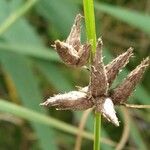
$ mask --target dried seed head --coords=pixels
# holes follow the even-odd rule
[[[116,112],[114,108],[114,105],[111,99],[112,98],[106,98],[102,97],[104,98],[101,97],[101,100],[96,100],[100,102],[98,103],[97,103],[96,107],[96,111],[101,113],[108,121],[112,122],[115,126],[119,126],[119,122],[117,116],[116,117]]]
[[[121,69],[129,62],[129,58],[133,55],[132,51],[133,53],[133,48],[130,47],[126,52],[120,55],[107,65],[106,66],[105,68],[106,70],[108,81],[110,87],[112,83]]]
[[[43,103],[39,104],[43,106],[55,107],[56,109],[65,110],[85,110],[92,107],[93,106],[93,102],[89,99],[87,98],[87,94],[83,92],[77,91],[70,91],[72,92],[67,92],[69,93],[55,95],[54,97],[50,97],[48,100]]]
[[[78,62],[79,58],[78,53],[72,46],[64,42],[62,42],[58,40],[56,40],[55,43],[55,45],[57,52],[62,60],[67,64],[70,65],[74,64],[72,65],[74,65]]]
[[[149,58],[147,58],[129,74],[125,80],[112,91],[112,93],[108,93],[108,89],[111,85],[113,81],[116,77],[120,70],[129,62],[129,58],[133,55],[133,49],[129,48],[126,52],[120,55],[116,58],[110,63],[106,66],[104,66],[102,54],[102,48],[103,44],[101,38],[99,38],[97,44],[96,48],[96,52],[93,57],[91,64],[90,75],[90,81],[89,85],[83,88],[77,89],[80,91],[73,91],[63,94],[59,94],[49,98],[44,102],[39,105],[45,106],[54,107],[61,110],[85,110],[94,107],[97,112],[101,113],[107,120],[111,122],[117,126],[119,126],[119,122],[114,108],[114,104],[120,104],[125,102],[131,94],[137,84],[141,78],[145,70],[149,63]],[[61,58],[65,63],[71,66],[78,67],[84,66],[89,58],[91,45],[87,43],[82,45],[80,40],[81,28],[81,21],[82,15],[78,14],[75,19],[75,20],[68,37],[65,42],[57,40],[56,39],[54,47]]]
[[[79,58],[77,64],[76,62],[76,66],[81,67],[79,66],[84,66],[89,58],[90,54],[91,45],[89,44],[83,44],[85,45],[81,46],[81,48],[78,52]]]
[[[80,40],[80,24],[82,16],[79,13],[76,17],[70,33],[66,41],[67,42],[62,42],[58,40],[55,41],[55,43],[54,47],[62,60],[68,65],[76,67],[80,67],[86,64],[86,63],[88,59],[89,58],[91,45],[89,44],[87,44],[81,45]]]
[[[111,95],[112,101],[113,99],[114,104],[118,104],[126,102],[128,98],[131,94],[132,92],[135,88],[138,83],[142,77],[143,74],[146,68],[149,64],[149,58],[147,57],[146,59],[141,62],[141,64],[136,67],[127,77],[116,89],[114,89]]]
[[[93,60],[91,68],[91,74],[89,88],[89,94],[90,92],[92,96],[95,97],[102,95],[105,95],[107,92],[108,85],[107,83],[107,79],[106,72],[103,61],[102,60],[102,41],[99,37],[96,49],[96,53],[93,59]]]
[[[66,41],[67,44],[68,42],[68,44],[73,46],[78,52],[79,49],[81,44],[80,43],[80,36],[81,30],[80,32],[81,26],[81,21],[82,17],[81,14],[78,14],[75,19],[74,23],[71,29],[71,31]]]

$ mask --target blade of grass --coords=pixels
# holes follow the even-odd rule
[[[128,24],[128,25],[132,25],[130,26],[135,27],[140,30],[146,34],[150,35],[150,27],[149,29],[150,23],[150,16],[146,14],[144,14],[144,12],[137,11],[128,9],[129,8],[124,8],[119,6],[115,6],[107,3],[99,2],[96,1],[95,4],[95,8],[96,10],[109,15],[119,20],[120,21],[121,21]],[[75,1],[71,1],[74,3],[82,4],[81,3],[81,1],[79,0]]]
[[[24,106],[28,107],[34,110],[36,110],[42,113],[46,112],[44,111],[39,107],[39,103],[40,103],[42,98],[41,93],[38,86],[38,82],[31,69],[30,63],[28,59],[22,55],[11,53],[7,51],[2,51],[0,57],[2,66],[8,74],[12,80],[20,97],[20,99]],[[11,30],[8,30],[7,33],[3,34],[3,38],[6,43],[16,43],[34,45],[41,47],[43,45],[41,40],[38,35],[28,23],[27,21],[23,19],[20,19],[11,26]],[[57,146],[55,144],[54,131],[49,128],[48,127],[43,125],[39,125],[35,123],[31,124],[31,125],[37,135],[40,145],[43,150],[48,150],[50,146],[54,149],[57,149]],[[8,7],[9,5],[9,11],[13,13],[16,8],[15,9],[15,5],[10,5],[15,1],[7,1]]]
[[[36,9],[40,16],[44,17],[48,22],[52,23],[51,26],[51,28],[57,29],[55,30],[58,31],[60,36],[67,36],[71,26],[73,19],[75,16],[79,11],[79,10],[76,4],[71,4],[73,3],[67,0],[50,0],[41,0],[43,1],[39,1],[36,6]],[[62,25],[61,21],[62,19],[63,23]]]
[[[53,118],[49,116],[47,116],[33,110],[20,106],[11,103],[6,101],[7,100],[0,99],[0,111],[2,112],[9,113],[16,116],[23,118],[35,123],[36,124],[38,124],[50,126],[56,129],[58,129],[65,132],[75,135],[78,133],[78,128],[77,128],[66,123]],[[86,132],[84,130],[83,135],[83,137],[87,139],[92,140],[94,139],[94,137],[92,133]],[[109,140],[109,144],[111,143],[112,146],[115,146],[116,143],[112,141],[110,142]],[[108,143],[106,141],[106,139],[102,139],[102,142]]]
[[[11,13],[9,17],[7,18],[6,19],[0,26],[0,36],[5,32],[6,32],[9,27],[17,21],[17,19],[18,19],[28,11],[37,1],[38,0],[28,0],[26,3],[17,10],[15,12]]]
[[[57,68],[59,67],[49,62],[45,61],[37,60],[39,61],[36,61],[38,65],[38,67],[41,72],[42,73],[43,73],[49,82],[50,83],[60,92],[66,92],[71,90],[72,88],[73,90],[73,86],[71,84],[63,74],[60,69]]]
[[[35,57],[33,58],[43,59],[48,61],[52,61],[61,62],[58,56],[54,50],[50,48],[46,48],[43,46],[38,46],[34,44],[30,45],[31,44],[26,45],[28,44],[18,44],[14,43],[0,42],[0,52],[3,51],[5,51],[17,53],[28,56]]]
[[[61,35],[65,35],[69,32],[69,28],[72,23],[72,19],[78,11],[78,9],[77,5],[75,5],[68,1],[63,0],[65,1],[57,0],[58,1],[52,0],[49,3],[49,0],[41,0],[43,1],[35,0],[29,0],[20,7],[9,15],[3,22],[0,26],[0,36],[10,28],[13,24],[17,22],[19,18],[20,18],[24,15],[37,3],[36,8],[40,15],[41,15],[49,21],[54,23],[54,28],[58,28],[57,29],[60,33],[64,33]],[[61,25],[59,21],[63,18],[66,20],[64,20],[65,24]],[[63,13],[60,12],[63,11]],[[65,15],[65,19],[64,17]],[[2,3],[3,5],[3,2]]]
[[[107,14],[112,16],[116,18],[121,21],[122,21],[132,26],[133,27],[135,27],[139,29],[145,33],[149,35],[150,35],[150,16],[142,13],[142,12],[135,11],[119,7],[120,6],[115,6],[104,3],[98,3],[98,1],[95,5],[95,8],[100,11]]]
[[[41,102],[42,97],[40,93],[41,93],[39,89],[37,81],[33,73],[32,73],[30,65],[28,59],[23,56],[19,55],[15,55],[10,53],[3,53],[3,55],[1,54],[0,60],[3,67],[5,71],[9,74],[11,79],[15,86],[19,96],[20,96],[21,100],[23,105],[31,109],[44,113],[44,111],[39,107],[39,103]],[[49,128],[45,126],[38,124],[34,123],[30,125],[34,128],[34,129],[36,132],[39,139],[40,144],[42,147],[42,149],[47,150],[51,147],[55,150],[58,147],[54,144],[55,137],[54,131]]]
[[[78,130],[77,128],[67,124],[63,122],[53,118],[49,116],[44,115],[41,113],[37,112],[34,110],[30,109],[20,106],[13,104],[2,99],[0,99],[0,111],[9,113],[17,116],[28,120],[33,122],[37,124],[37,123],[40,124],[48,125],[52,126],[52,127],[63,131],[66,132],[73,134],[76,134]],[[85,133],[84,131],[84,137],[85,137],[91,140],[93,139],[93,135],[91,134]]]

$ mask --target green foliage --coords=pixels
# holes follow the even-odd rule
[[[50,45],[53,41],[54,37],[65,39],[73,22],[74,18],[77,13],[82,12],[81,2],[65,0],[26,0],[28,1],[20,0],[1,0],[0,3],[0,99],[0,110],[2,117],[0,117],[0,123],[5,122],[5,114],[11,114],[17,117],[26,121],[27,122],[21,125],[20,129],[18,124],[16,127],[19,131],[24,132],[23,128],[27,128],[27,134],[34,134],[35,139],[31,140],[28,136],[26,137],[21,136],[23,140],[22,142],[27,142],[29,149],[33,149],[37,147],[42,150],[57,149],[72,149],[75,139],[67,141],[67,139],[71,139],[68,133],[77,134],[77,128],[75,128],[75,122],[79,121],[81,114],[75,112],[71,113],[68,110],[67,113],[72,117],[66,118],[68,117],[64,111],[58,113],[58,111],[45,109],[38,105],[44,100],[44,97],[50,96],[58,92],[67,91],[74,89],[77,83],[86,83],[87,75],[86,77],[82,75],[83,72],[78,69],[74,71],[68,67],[64,66],[55,52]],[[106,50],[104,49],[105,61],[109,63],[112,58],[112,54],[116,55],[122,51],[109,51],[115,48],[121,49],[125,49],[130,46],[130,40],[136,44],[135,57],[124,71],[119,76],[114,85],[121,81],[130,70],[141,61],[140,58],[149,55],[150,15],[143,13],[148,10],[144,9],[145,2],[138,2],[142,6],[140,10],[133,0],[126,4],[124,0],[124,7],[121,6],[121,3],[112,1],[113,5],[109,3],[104,3],[97,1],[95,3],[96,19],[96,23],[102,32],[103,39]],[[149,132],[144,132],[149,129],[150,118],[141,116],[148,116],[149,111],[134,111],[130,110],[131,120],[131,124],[132,130],[130,130],[129,141],[126,146],[136,149],[148,149],[149,145]],[[130,103],[150,104],[149,85],[148,87],[150,73],[148,69],[142,82],[138,87],[130,99]],[[109,138],[116,142],[119,142],[122,132],[122,128],[124,121],[121,121],[122,126],[118,128],[113,127],[103,120],[102,125],[102,137]],[[86,127],[87,131],[92,131],[93,122],[91,115],[87,122]],[[12,136],[10,142],[13,141],[18,142],[16,146],[20,147],[21,145],[20,141],[10,133]],[[93,135],[84,131],[84,137],[92,141]],[[102,146],[104,150],[111,149],[112,147],[103,142]],[[117,39],[116,43],[111,40],[116,37],[124,39],[120,43]],[[1,149],[7,149],[7,144],[0,145]],[[83,144],[83,149],[86,144],[90,145],[89,141],[86,140]],[[58,131],[63,140],[60,140],[58,136],[57,137]],[[13,128],[10,120],[6,123]],[[124,40],[129,41],[128,43],[124,45]],[[0,126],[0,131],[5,128]],[[56,118],[61,118],[61,122]],[[109,37],[105,33],[109,33]],[[19,102],[21,106],[17,106]],[[65,137],[63,132],[63,131],[65,131]],[[68,124],[64,123],[65,120]],[[5,132],[11,132],[10,130]]]

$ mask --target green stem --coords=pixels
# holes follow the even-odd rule
[[[93,0],[83,0],[84,10],[85,21],[86,29],[87,37],[88,41],[92,44],[92,54],[94,54],[96,49],[96,35],[95,24],[95,20],[94,9]]]
[[[100,113],[96,113],[95,111],[94,122],[94,148],[92,149],[96,150],[100,150],[100,140],[101,126],[101,117]]]
[[[24,5],[14,12],[7,18],[6,19],[3,24],[0,25],[0,37],[5,31],[6,33],[7,29],[9,29],[10,26],[16,22],[16,20],[17,20],[22,16],[30,9],[32,8],[32,6],[39,0],[28,0]]]
[[[96,35],[95,22],[94,7],[93,0],[83,0],[84,10],[85,21],[87,37],[88,41],[91,43],[92,47],[91,53],[92,55],[93,56],[96,50]],[[93,149],[96,150],[100,150],[100,138],[101,122],[101,116],[100,114],[95,112],[94,127],[94,145]],[[92,61],[92,56],[91,58],[91,63]]]

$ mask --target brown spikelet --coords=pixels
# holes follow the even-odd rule
[[[89,59],[90,53],[91,45],[87,43],[88,44],[84,44],[81,48],[80,50],[79,48],[78,54],[79,58],[77,63],[75,64],[80,67],[81,66],[85,65],[88,59]]]
[[[142,77],[143,74],[146,68],[149,64],[149,58],[147,57],[146,59],[141,62],[141,64],[136,67],[127,77],[116,89],[114,89],[111,95],[111,97],[113,101],[115,104],[119,104],[127,101],[128,97],[130,96],[132,92],[135,88],[138,83]]]
[[[133,48],[130,47],[126,52],[120,55],[107,65],[106,65],[105,69],[106,67],[106,71],[109,85],[110,87],[112,83],[121,69],[129,62],[129,58],[133,55],[132,51],[133,53]]]
[[[55,43],[54,47],[62,60],[68,65],[75,67],[80,67],[86,64],[86,63],[88,59],[89,58],[91,45],[87,43],[82,45],[80,41],[80,24],[82,16],[79,13],[76,17],[70,33],[66,41],[64,42],[62,42],[58,40],[55,41]]]
[[[56,109],[65,110],[85,110],[92,107],[93,105],[93,104],[92,100],[91,100],[87,98],[87,94],[83,92],[77,91],[70,91],[72,92],[67,92],[69,93],[55,95],[54,97],[50,97],[48,100],[43,103],[39,104],[43,106],[55,107]]]
[[[96,104],[97,104],[95,109],[96,111],[101,113],[108,121],[112,122],[115,126],[119,126],[119,122],[117,116],[116,117],[116,112],[114,108],[114,105],[111,99],[112,98],[106,97],[100,97],[100,100],[96,100]]]
[[[96,49],[96,53],[93,59],[92,65],[91,68],[91,77],[89,87],[89,94],[90,92],[92,96],[95,97],[102,95],[105,95],[107,92],[108,85],[107,83],[107,79],[106,72],[102,58],[102,46],[103,44],[101,39],[99,37]]]
[[[77,61],[78,63],[79,58],[78,53],[73,47],[69,45],[64,42],[62,42],[58,40],[56,40],[55,43],[56,50],[62,60],[68,65],[74,65],[72,66],[76,65]]]
[[[81,43],[80,45],[80,36],[81,30],[80,32],[81,28],[81,21],[82,17],[81,14],[77,14],[76,18],[75,19],[74,23],[71,29],[71,31],[66,41],[66,43],[73,46],[75,50],[76,49],[78,51],[80,47]]]

